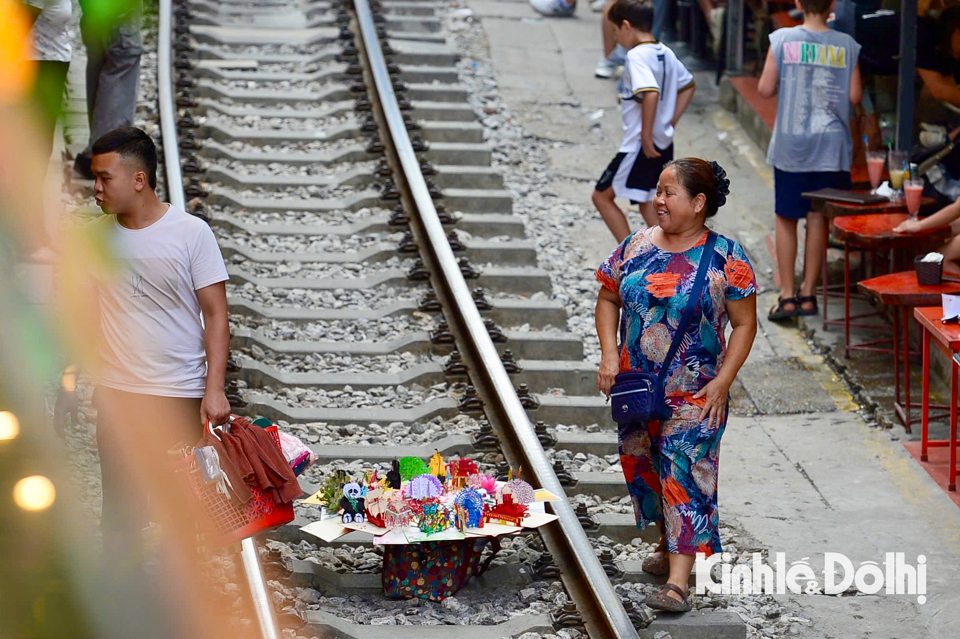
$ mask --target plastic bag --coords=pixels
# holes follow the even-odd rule
[[[281,431],[279,431],[281,449],[285,458],[290,465],[296,475],[300,475],[303,471],[317,460],[318,456],[314,453],[297,437],[291,434]]]

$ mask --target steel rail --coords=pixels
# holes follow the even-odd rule
[[[176,121],[176,112],[173,91],[171,43],[173,15],[172,0],[158,0],[158,62],[157,77],[159,110],[167,196],[173,206],[186,210],[186,202],[184,193]],[[255,539],[248,538],[241,541],[241,559],[262,637],[266,639],[280,639],[279,626],[265,579]]]
[[[384,142],[400,166],[399,185],[416,212],[411,223],[428,254],[423,257],[431,263],[433,283],[445,308],[448,323],[462,339],[458,345],[476,378],[474,382],[488,409],[488,417],[499,434],[504,453],[514,467],[521,467],[525,478],[562,498],[549,504],[559,520],[540,529],[547,547],[560,569],[563,582],[578,608],[590,638],[638,638],[638,633],[604,571],[547,458],[485,326],[451,248],[423,176],[399,108],[368,0],[352,0],[367,65],[375,85],[378,99],[371,99],[377,115],[385,121],[391,136]]]
[[[172,42],[172,0],[159,0],[158,9],[158,66],[157,71],[158,97],[162,144],[164,159],[165,179],[170,203],[182,210],[186,210],[176,125],[176,112],[173,93],[171,42]]]

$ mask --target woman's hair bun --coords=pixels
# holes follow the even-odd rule
[[[717,208],[722,207],[726,201],[726,197],[729,193],[730,180],[726,176],[726,172],[721,165],[715,161],[711,161],[710,164],[717,182],[716,189],[716,204]]]

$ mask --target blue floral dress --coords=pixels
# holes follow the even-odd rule
[[[718,235],[708,271],[697,309],[674,359],[669,365],[665,391],[672,414],[669,420],[621,425],[618,434],[621,463],[636,515],[638,530],[657,522],[671,553],[710,555],[722,551],[718,532],[717,477],[720,441],[727,417],[710,427],[698,417],[706,400],[691,397],[713,379],[723,364],[726,347],[724,332],[728,323],[726,300],[741,300],[757,293],[756,276],[740,244]],[[598,269],[595,275],[603,287],[619,295],[621,302],[620,341],[620,371],[639,370],[659,374],[688,300],[703,253],[707,232],[692,249],[676,254],[658,248],[653,241],[653,227],[631,234]]]

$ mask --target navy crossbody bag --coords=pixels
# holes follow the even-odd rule
[[[667,373],[692,319],[702,291],[717,237],[716,233],[710,231],[703,249],[695,281],[691,290],[688,302],[680,320],[669,350],[658,375],[640,371],[631,371],[619,373],[616,377],[610,393],[612,418],[618,423],[627,423],[669,419],[671,411],[665,402],[665,382]]]

